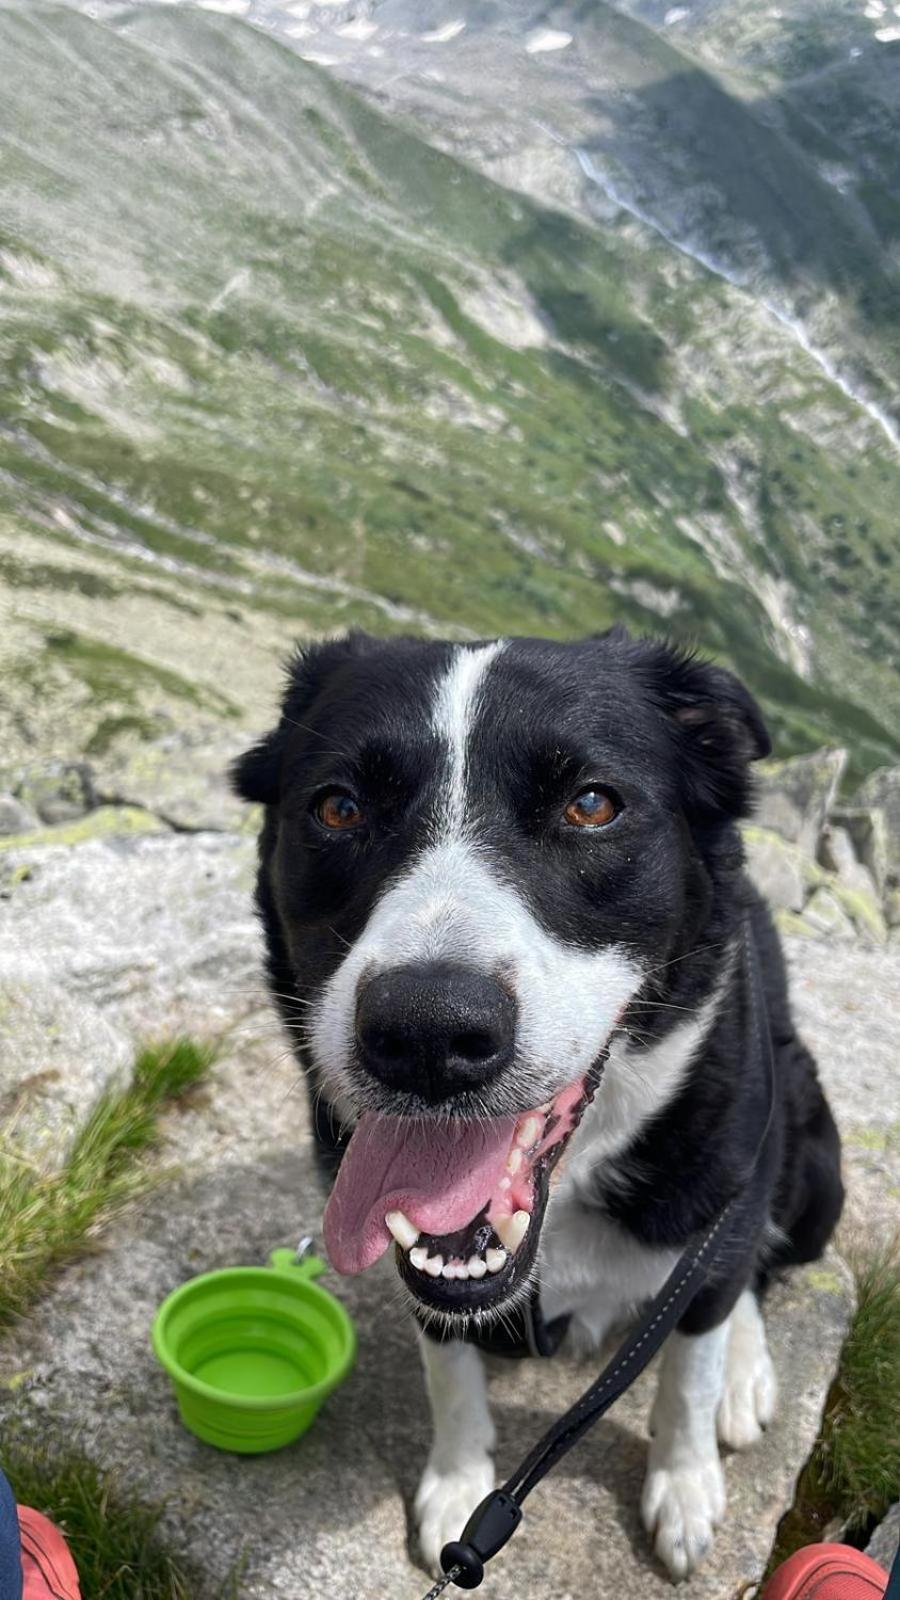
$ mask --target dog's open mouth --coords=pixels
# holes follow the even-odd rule
[[[591,1072],[544,1104],[517,1116],[481,1121],[444,1121],[368,1113],[360,1119],[346,1152],[324,1218],[325,1241],[332,1264],[340,1273],[354,1273],[370,1266],[395,1240],[401,1277],[419,1301],[447,1313],[472,1314],[504,1299],[527,1277],[534,1260],[552,1172],[591,1098],[599,1076]]]

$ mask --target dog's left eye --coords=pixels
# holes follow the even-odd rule
[[[603,827],[613,821],[618,814],[620,808],[608,793],[599,789],[589,789],[582,792],[569,802],[564,811],[565,821],[573,825],[583,827]]]
[[[345,830],[356,827],[365,821],[365,816],[359,803],[350,792],[336,790],[320,797],[315,806],[315,814],[319,822],[328,830]]]

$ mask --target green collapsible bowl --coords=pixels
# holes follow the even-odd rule
[[[153,1349],[172,1380],[182,1421],[197,1438],[224,1450],[252,1455],[281,1448],[301,1436],[312,1424],[324,1400],[347,1376],[356,1354],[356,1332],[347,1311],[331,1294],[311,1281],[323,1271],[326,1263],[312,1254],[299,1260],[289,1248],[274,1251],[267,1267],[236,1267],[198,1276],[171,1293],[158,1310],[152,1328]]]

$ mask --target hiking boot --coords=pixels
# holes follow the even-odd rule
[[[23,1586],[23,1600],[80,1600],[79,1582],[73,1559],[61,1533],[42,1513],[20,1505],[17,1509],[22,1550]]]
[[[882,1600],[888,1584],[888,1574],[863,1552],[845,1545],[822,1543],[800,1549],[777,1569],[761,1596],[761,1600]]]

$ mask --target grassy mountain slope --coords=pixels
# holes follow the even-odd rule
[[[786,749],[834,738],[851,742],[862,766],[896,757],[900,698],[892,657],[900,575],[892,555],[900,466],[863,415],[744,297],[627,222],[593,228],[511,193],[450,158],[260,32],[212,13],[137,7],[118,31],[52,5],[0,9],[2,192],[0,262],[0,572],[7,620],[0,659],[5,681],[4,735],[14,748],[76,739],[97,749],[194,718],[255,716],[273,689],[275,655],[293,636],[348,624],[475,633],[591,631],[616,619],[694,637],[734,663],[762,693]]]

